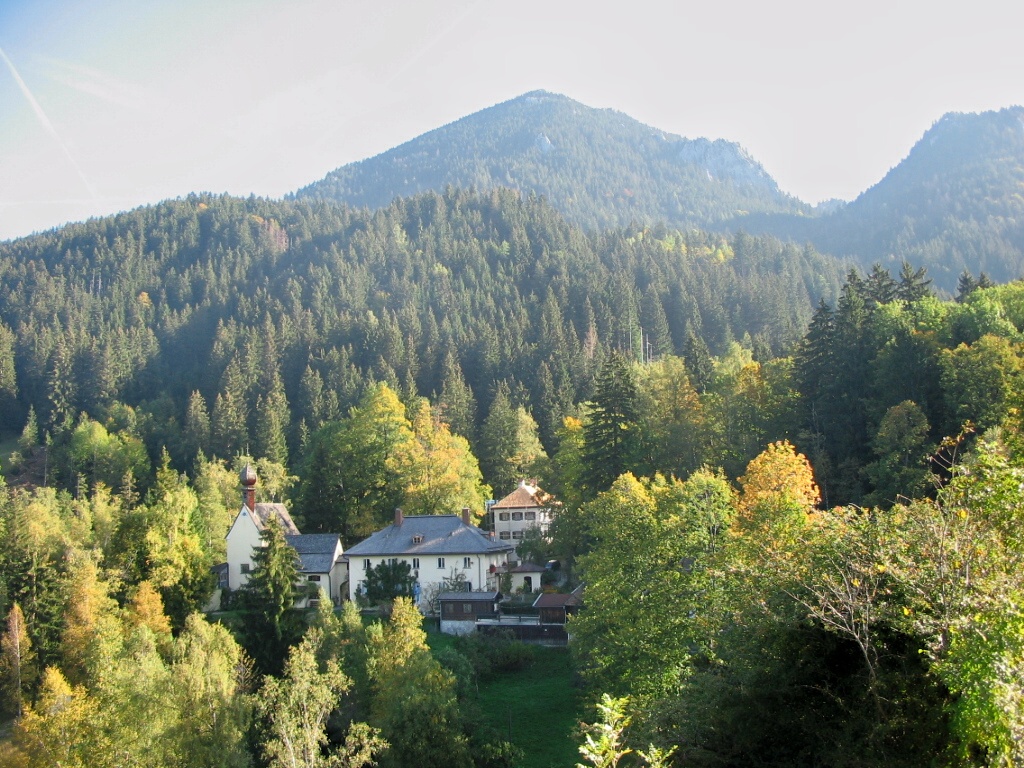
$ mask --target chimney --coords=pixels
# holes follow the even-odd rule
[[[462,507],[462,522],[467,526],[471,525],[471,511],[469,507]]]
[[[396,507],[394,511],[394,527],[402,527],[404,520],[404,515],[402,510],[400,507]]]
[[[257,475],[255,470],[251,465],[247,463],[240,473],[240,478],[242,489],[243,503],[251,512],[255,510],[255,488],[257,481]]]

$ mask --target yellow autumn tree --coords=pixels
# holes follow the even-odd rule
[[[771,444],[748,464],[746,473],[738,479],[741,489],[737,504],[737,514],[733,529],[738,536],[741,551],[746,551],[749,564],[751,557],[763,565],[778,568],[785,562],[793,560],[797,543],[821,497],[810,462],[786,440]]]
[[[71,686],[58,669],[49,666],[44,673],[39,698],[35,705],[26,711],[15,730],[15,744],[27,758],[26,765],[32,768],[59,766],[66,768],[97,768],[112,764],[111,751],[100,730],[95,725],[100,719],[100,706],[82,686]]]
[[[145,626],[149,628],[158,639],[169,641],[171,636],[171,627],[170,622],[165,612],[162,598],[151,582],[147,580],[140,583],[136,589],[132,597],[128,611],[127,622],[131,627]]]
[[[749,516],[753,509],[767,504],[775,507],[792,505],[808,513],[820,502],[821,497],[819,489],[814,480],[812,467],[805,456],[797,452],[794,446],[787,441],[780,441],[771,444],[748,464],[746,473],[738,480],[742,490],[738,505],[741,516]]]
[[[482,482],[481,471],[466,439],[452,433],[426,399],[422,399],[413,413],[412,424],[414,436],[402,472],[405,479],[405,496],[402,507],[410,514],[443,514],[457,512],[464,507],[469,507],[476,516],[482,509],[491,489]]]
[[[99,648],[108,628],[105,619],[116,616],[118,609],[116,601],[110,597],[108,584],[102,579],[93,557],[88,553],[76,551],[71,554],[70,585],[68,605],[65,615],[65,626],[61,642],[64,669],[73,683],[85,683],[89,678],[92,669],[101,655]]]

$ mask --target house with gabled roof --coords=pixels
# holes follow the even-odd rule
[[[256,471],[248,464],[240,473],[243,503],[227,535],[227,563],[217,567],[226,570],[226,578],[222,578],[221,583],[234,592],[247,584],[254,567],[253,553],[256,548],[263,546],[262,534],[272,519],[276,519],[284,532],[286,541],[299,555],[299,578],[296,586],[318,586],[336,605],[347,597],[347,568],[339,534],[301,534],[284,504],[255,502]],[[318,598],[317,590],[302,590],[296,607],[306,607]]]
[[[336,606],[348,598],[347,577],[348,571],[339,534],[300,534],[285,536],[286,542],[299,554],[299,578],[302,585],[308,587],[308,597],[301,597],[296,607],[309,607],[315,604],[313,601],[320,599],[319,592],[325,593]]]
[[[491,529],[499,541],[510,542],[515,548],[522,539],[525,532],[532,527],[539,530],[542,536],[547,536],[550,525],[554,518],[554,499],[538,487],[523,480],[514,491],[496,502],[490,507]]]
[[[401,562],[410,565],[417,587],[417,600],[424,608],[429,599],[445,589],[445,584],[462,582],[467,591],[493,590],[497,588],[496,569],[507,562],[513,548],[510,543],[498,540],[470,523],[470,511],[467,507],[460,515],[405,516],[401,509],[396,509],[393,523],[348,549],[345,556],[349,570],[349,596],[353,601],[364,587],[366,572],[385,562]]]

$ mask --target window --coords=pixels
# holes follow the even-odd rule
[[[471,603],[463,603],[463,614],[469,614],[473,612],[473,608]]]
[[[368,571],[371,567],[371,563],[370,559],[364,559],[363,564],[364,571]]]
[[[413,569],[418,570],[420,567],[420,563],[419,558],[413,558],[412,561],[412,565]]]
[[[439,557],[437,561],[437,566],[440,570],[445,568],[445,558],[441,557]]]
[[[250,564],[246,563],[242,563],[240,567],[241,572],[242,574],[246,574],[250,573]]]
[[[397,563],[397,558],[390,558],[388,563],[392,566],[395,566]]]
[[[447,603],[444,607],[447,614],[451,615],[455,613],[455,607],[452,603]]]
[[[307,580],[311,582],[319,582],[321,579],[321,575],[317,574],[312,574],[307,577]]]
[[[499,515],[499,520],[502,521],[509,521],[510,519],[510,513],[506,512],[500,512]]]
[[[422,534],[415,534],[413,537],[413,543],[415,544],[419,544],[423,542],[423,538]]]
[[[525,520],[532,521],[536,520],[536,511],[526,511],[525,514]]]
[[[523,512],[519,511],[521,512],[513,512],[512,515],[512,520],[515,521],[519,521],[523,520]]]
[[[508,531],[503,531],[499,532],[499,538],[502,540],[509,540],[511,537],[511,533]]]
[[[523,531],[519,530],[512,532],[512,538],[515,540],[522,540],[523,536]]]
[[[472,561],[470,557],[464,557],[463,569],[467,569],[472,567]]]

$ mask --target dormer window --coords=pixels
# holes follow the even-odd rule
[[[415,534],[412,538],[414,544],[421,544],[423,541],[423,535],[421,534]]]

